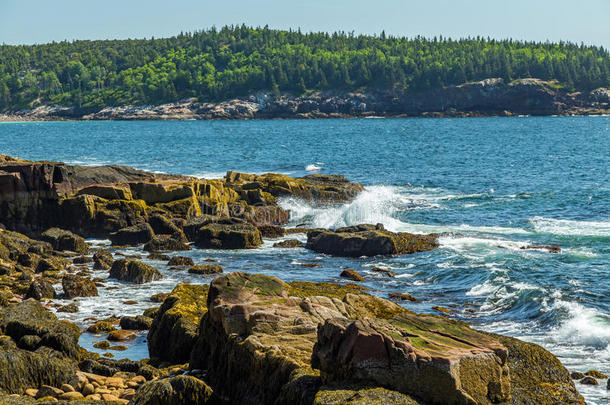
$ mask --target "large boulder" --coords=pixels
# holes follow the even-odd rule
[[[112,244],[117,246],[132,245],[136,245],[148,242],[153,237],[154,233],[152,227],[146,223],[142,223],[123,228],[109,235]]]
[[[311,404],[321,383],[311,365],[312,350],[317,338],[317,324],[327,318],[337,316],[388,316],[405,311],[401,306],[372,296],[359,294],[359,290],[329,283],[286,283],[277,278],[262,275],[233,272],[212,280],[208,297],[208,313],[202,317],[198,338],[191,357],[191,368],[208,369],[207,380],[219,395],[232,403],[251,404],[280,404],[284,403]]]
[[[148,336],[148,346],[151,359],[173,363],[183,363],[188,361],[198,335],[198,328],[201,317],[207,312],[207,302],[208,286],[184,284],[178,284],[165,300],[155,315]]]
[[[63,277],[62,281],[62,285],[64,292],[66,298],[85,297],[97,296],[98,292],[97,288],[94,282],[87,278],[78,275],[68,274]]]
[[[258,229],[253,225],[249,223],[233,219],[221,219],[217,221],[204,223],[196,232],[194,241],[196,246],[200,248],[213,249],[249,249],[259,247],[262,243],[262,238]]]
[[[480,404],[504,402],[510,398],[510,379],[507,363],[508,350],[498,341],[485,334],[473,330],[462,324],[432,316],[417,315],[405,312],[388,320],[362,319],[354,321],[343,318],[329,319],[318,328],[318,341],[313,351],[312,366],[321,369],[323,381],[331,383],[350,381],[355,382],[366,381],[372,385],[381,386],[420,398],[426,403],[437,404]]]
[[[78,341],[80,334],[80,329],[75,325],[67,321],[61,321],[52,313],[46,309],[37,301],[29,300],[9,306],[0,310],[0,334],[4,334],[10,336],[18,345],[22,338],[26,336],[36,336],[40,338],[38,346],[43,346],[53,350],[66,357],[77,359],[79,350]]]
[[[210,387],[202,381],[192,376],[176,376],[171,378],[159,379],[144,383],[137,391],[135,396],[130,403],[133,405],[201,405],[206,404],[212,395],[212,391]]]
[[[151,266],[138,261],[133,261],[125,259],[119,259],[114,262],[109,272],[109,277],[124,281],[126,281],[141,284],[161,279],[162,275],[158,270]]]
[[[41,234],[41,240],[42,240],[51,244],[55,250],[64,251],[70,251],[78,253],[86,253],[88,250],[88,246],[83,238],[69,231],[57,228],[50,228]]]
[[[306,247],[317,252],[340,256],[353,257],[383,255],[409,254],[427,251],[438,248],[438,234],[423,235],[406,233],[397,233],[386,231],[382,224],[376,225],[363,225],[341,228],[334,231],[326,230],[315,230],[308,233]]]

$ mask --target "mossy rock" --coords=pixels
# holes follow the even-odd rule
[[[69,231],[57,228],[50,228],[41,234],[41,240],[42,240],[51,244],[55,250],[62,251],[70,251],[82,254],[88,252],[88,246],[83,238]]]
[[[218,222],[211,222],[203,224],[197,231],[195,237],[195,245],[200,248],[209,249],[250,249],[258,247],[262,244],[262,238],[260,233],[254,225],[243,222],[238,222],[231,220],[221,220]]]
[[[184,242],[183,238],[183,234],[181,233],[176,235],[156,235],[151,238],[144,246],[144,250],[149,252],[170,251],[186,251],[191,250],[191,247]]]
[[[133,405],[199,405],[206,404],[212,396],[212,389],[208,386],[203,381],[191,376],[178,376],[169,378],[156,380],[144,383],[137,391],[135,396],[130,403]]]
[[[109,276],[116,279],[141,284],[161,279],[162,275],[158,270],[151,266],[135,260],[119,259],[114,262],[109,272]]]
[[[201,318],[207,311],[208,286],[184,284],[178,284],[164,301],[162,305],[156,312],[148,334],[148,346],[151,357],[161,361],[167,361],[173,364],[183,363],[189,360],[192,348],[198,335],[198,326]]]

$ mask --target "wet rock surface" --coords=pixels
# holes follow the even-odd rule
[[[434,234],[426,235],[403,233],[395,233],[385,230],[382,224],[376,225],[363,225],[341,228],[334,231],[326,230],[316,230],[308,233],[306,247],[317,252],[340,256],[354,257],[384,255],[410,254],[432,250],[438,247],[438,235]]]

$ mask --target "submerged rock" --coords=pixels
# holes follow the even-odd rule
[[[303,247],[303,243],[300,241],[296,239],[290,239],[278,242],[277,242],[273,244],[273,247],[282,248],[298,248]]]
[[[151,266],[138,261],[132,261],[125,259],[119,259],[114,262],[110,270],[109,276],[116,279],[141,284],[161,279],[162,275],[158,270]]]
[[[206,275],[215,274],[219,274],[223,272],[223,267],[217,264],[209,264],[207,265],[199,265],[191,267],[188,271],[188,273],[195,274]]]
[[[341,272],[340,276],[346,278],[348,278],[354,281],[361,282],[365,281],[364,277],[363,277],[354,270],[352,269],[345,269]]]
[[[171,257],[167,264],[169,265],[167,266],[193,266],[194,262],[192,258],[188,257],[180,256],[175,256]]]
[[[385,230],[382,224],[376,225],[363,225],[341,228],[334,231],[326,230],[316,230],[308,233],[306,247],[317,252],[340,256],[354,257],[382,255],[410,254],[432,250],[439,247],[436,234],[423,235],[404,233],[395,233]]]

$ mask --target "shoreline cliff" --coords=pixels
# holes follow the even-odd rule
[[[8,112],[0,115],[0,122],[23,121],[133,120],[235,120],[258,119],[311,119],[334,118],[391,117],[468,117],[533,115],[540,116],[563,115],[601,115],[610,114],[610,89],[599,88],[589,92],[567,92],[555,83],[536,79],[522,79],[507,83],[503,79],[497,78],[432,90],[410,93],[397,93],[319,92],[297,97],[289,95],[275,96],[269,93],[261,92],[246,97],[211,103],[199,102],[194,99],[159,105],[134,105],[98,108],[86,107],[39,106],[33,109]]]

